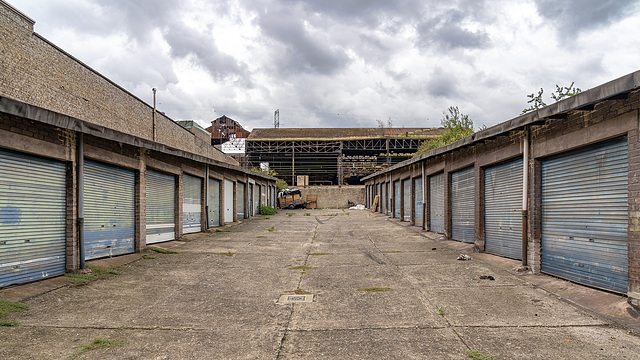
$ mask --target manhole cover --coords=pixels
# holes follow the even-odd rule
[[[284,294],[279,297],[278,303],[284,304],[293,303],[306,303],[313,302],[314,298],[313,294],[300,295]]]

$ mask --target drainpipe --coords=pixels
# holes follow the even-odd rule
[[[78,227],[79,233],[78,237],[79,241],[80,263],[80,269],[85,269],[85,251],[83,231],[84,227],[84,206],[83,202],[84,192],[84,152],[83,145],[84,141],[83,137],[83,133],[77,133],[77,168],[78,190]]]
[[[528,175],[529,153],[529,132],[525,128],[524,135],[523,162],[523,181],[522,196],[523,194],[522,203],[522,266],[527,266],[528,263],[527,258],[527,254],[528,240],[527,236],[528,214]]]
[[[423,210],[421,215],[422,217],[422,230],[426,230],[426,221],[425,217],[426,209],[426,188],[425,183],[426,185],[425,168],[425,163],[424,161],[420,164],[422,164],[422,185],[421,183],[422,189],[422,194]]]
[[[206,224],[205,229],[209,229],[209,216],[208,212],[209,206],[209,165],[206,165],[205,174],[205,214]]]

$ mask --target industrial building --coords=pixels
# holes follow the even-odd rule
[[[439,128],[380,128],[265,128],[253,129],[246,140],[246,155],[249,166],[258,167],[262,164],[268,164],[269,169],[276,170],[278,177],[297,185],[296,176],[308,176],[308,185],[358,185],[362,177],[396,164],[404,160],[411,158],[423,141],[436,137],[443,130]]]

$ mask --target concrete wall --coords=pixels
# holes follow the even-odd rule
[[[348,208],[349,201],[355,204],[365,204],[365,186],[307,186],[309,187],[300,188],[303,199],[308,195],[318,195],[318,208]]]

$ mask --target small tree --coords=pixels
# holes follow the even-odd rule
[[[444,116],[441,121],[441,125],[446,129],[436,138],[423,141],[422,143],[414,155],[415,156],[433,149],[452,143],[461,139],[474,133],[473,123],[467,114],[462,114],[459,110],[457,106],[451,106],[447,109],[448,113],[443,111]]]
[[[286,181],[282,180],[277,180],[276,182],[277,192],[279,192],[283,190],[283,189],[287,189],[289,187]]]
[[[556,91],[551,94],[551,98],[556,102],[561,100],[575,95],[583,91],[580,88],[574,87],[574,83],[573,81],[569,87],[562,87],[556,84]],[[531,99],[526,102],[532,105],[528,108],[527,108],[522,111],[521,115],[531,111],[537,110],[547,105],[542,97],[544,91],[542,87],[536,96],[535,93],[529,94],[526,96]]]

